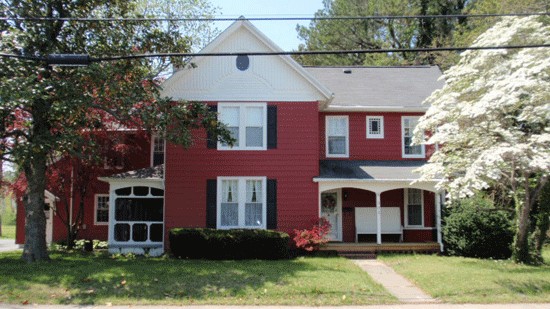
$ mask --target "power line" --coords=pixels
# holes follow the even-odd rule
[[[454,18],[478,18],[501,17],[515,17],[538,16],[550,16],[550,12],[532,12],[528,13],[476,14],[460,14],[438,15],[382,15],[360,16],[341,16],[295,17],[258,17],[246,18],[242,17],[236,18],[210,17],[174,18],[160,18],[156,17],[150,18],[145,17],[141,18],[136,17],[126,18],[99,18],[55,17],[0,17],[0,21],[49,21],[102,22],[151,22],[155,21],[166,22],[205,22],[228,21],[246,20],[251,21],[293,21],[316,20],[375,20],[386,19],[390,20],[401,19],[431,19]]]
[[[310,51],[287,51],[265,52],[231,52],[209,53],[165,53],[143,54],[103,57],[87,57],[86,64],[96,62],[125,60],[149,58],[172,57],[222,57],[243,55],[254,56],[300,55],[332,55],[355,54],[395,53],[420,52],[449,51],[484,50],[514,49],[535,48],[549,48],[550,44],[538,44],[534,45],[517,45],[495,46],[481,46],[459,47],[444,47],[422,48],[407,48],[375,49],[346,50]],[[4,54],[0,54],[0,57],[24,59],[25,60],[48,62],[48,57],[39,57],[19,55]],[[81,58],[85,55],[62,55],[65,56],[76,56]]]

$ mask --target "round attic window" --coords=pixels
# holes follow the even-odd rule
[[[239,70],[244,71],[248,69],[249,67],[249,62],[250,64],[249,57],[246,55],[238,55],[236,59],[236,66]]]

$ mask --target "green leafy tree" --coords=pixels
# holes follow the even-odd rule
[[[302,26],[297,26],[298,36],[306,43],[299,45],[299,50],[303,51],[314,50],[340,50],[375,49],[443,46],[449,41],[457,21],[452,19],[383,19],[361,20],[313,20],[308,27]],[[456,14],[461,13],[467,1],[463,0],[442,1],[430,0],[324,0],[324,8],[318,11],[314,16],[321,17],[391,15],[411,15]],[[433,64],[448,56],[444,53],[435,53],[421,54],[405,53],[371,54],[315,55],[296,56],[298,61],[305,65],[397,65],[426,63]]]
[[[29,262],[49,259],[45,239],[46,222],[43,207],[47,164],[54,158],[68,154],[78,156],[87,141],[82,132],[90,131],[115,130],[120,126],[126,128],[143,128],[160,132],[170,141],[188,147],[193,140],[192,129],[202,127],[217,135],[220,140],[230,140],[229,134],[203,103],[175,103],[167,98],[159,98],[157,75],[171,63],[181,64],[183,59],[163,58],[152,61],[143,59],[96,63],[84,68],[50,67],[39,61],[27,61],[5,57],[0,59],[0,150],[4,160],[15,162],[25,174],[28,183],[23,201],[25,208],[25,244],[22,257]],[[1,0],[0,5],[0,16],[12,18],[6,21],[0,21],[0,52],[29,57],[45,57],[51,54],[88,54],[94,57],[130,55],[136,53],[150,53],[174,51],[189,51],[190,40],[173,27],[166,29],[162,22],[112,21],[82,22],[63,20],[54,18],[99,18],[140,17],[134,2],[119,0],[62,1],[58,0]],[[42,17],[50,19],[40,21],[21,19],[27,17]]]

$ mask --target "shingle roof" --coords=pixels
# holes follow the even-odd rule
[[[320,160],[320,175],[316,179],[353,179],[376,180],[415,180],[419,178],[419,174],[412,171],[427,163],[424,161],[359,161],[337,160]]]
[[[406,66],[402,67],[305,67],[306,71],[312,75],[321,83],[331,90],[334,94],[334,98],[330,104],[329,109],[362,108],[382,108],[386,107],[395,108],[428,108],[421,103],[435,90],[443,87],[444,81],[439,79],[442,74],[437,66]]]
[[[109,176],[103,178],[116,179],[163,179],[164,168],[163,164],[152,167],[139,169]]]

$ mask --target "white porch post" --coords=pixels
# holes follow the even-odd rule
[[[381,200],[380,193],[378,192],[376,192],[376,212],[377,232],[377,244],[381,244],[382,243],[381,230]]]
[[[436,218],[437,239],[437,241],[440,245],[440,250],[442,253],[443,249],[442,237],[441,228],[441,199],[442,193],[440,192],[436,192],[435,197]]]

